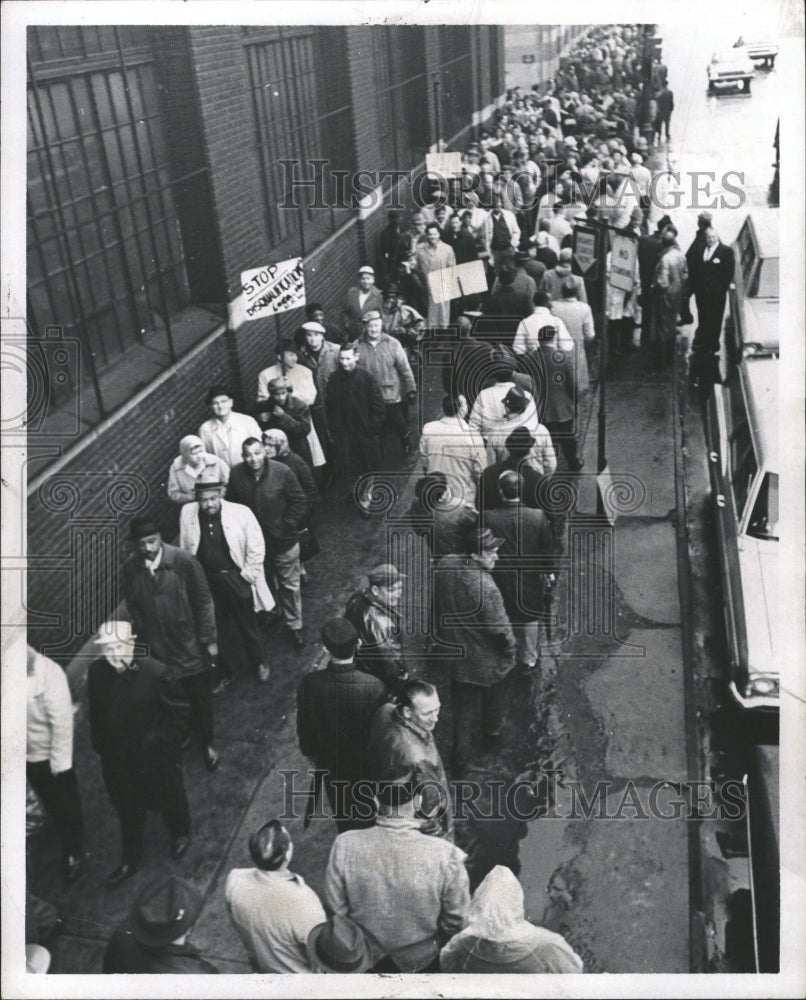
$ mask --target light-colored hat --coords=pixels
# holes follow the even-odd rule
[[[35,944],[28,944],[25,946],[26,958],[26,973],[33,974],[42,974],[47,973],[51,962],[51,956],[49,951],[41,945]]]
[[[366,273],[371,275],[374,277],[375,272],[371,266],[365,265],[360,267],[358,271],[359,274],[363,274]]]
[[[313,321],[309,321],[302,324],[301,328],[305,331],[308,331],[320,333],[324,335],[326,332],[326,328],[320,323]]]
[[[137,637],[132,632],[132,626],[130,622],[126,621],[108,621],[101,625],[97,633],[94,637],[94,642],[98,645],[125,643],[131,642]]]

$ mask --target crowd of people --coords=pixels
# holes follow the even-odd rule
[[[121,860],[106,880],[113,886],[128,880],[142,864],[145,813],[160,811],[169,830],[172,858],[183,858],[191,841],[191,819],[180,762],[195,733],[206,769],[217,770],[213,700],[240,671],[265,684],[272,679],[268,651],[282,625],[294,650],[306,648],[302,588],[307,562],[318,553],[320,494],[372,518],[376,479],[417,450],[415,489],[405,522],[423,541],[429,560],[427,653],[450,683],[453,733],[447,768],[434,741],[441,707],[437,688],[422,677],[403,649],[405,575],[388,560],[368,569],[365,583],[319,631],[330,662],[302,678],[297,697],[298,745],[315,769],[305,824],[326,798],[338,830],[327,867],[323,902],[290,867],[294,844],[278,819],[263,824],[248,840],[254,868],[232,871],[226,881],[226,903],[256,972],[354,971],[577,972],[583,964],[562,938],[525,920],[522,890],[512,872],[495,867],[471,896],[463,852],[453,841],[451,783],[500,742],[507,679],[538,671],[562,543],[562,516],[548,503],[550,478],[579,472],[578,413],[596,375],[596,328],[591,283],[572,268],[573,221],[599,219],[634,231],[640,245],[633,292],[609,292],[604,322],[615,347],[631,348],[638,325],[663,363],[680,308],[687,309],[688,274],[706,271],[718,241],[707,217],[688,256],[680,253],[669,218],[647,233],[650,141],[639,134],[642,35],[637,27],[593,28],[561,64],[548,90],[511,91],[493,126],[463,151],[463,172],[413,213],[407,225],[392,211],[373,265],[361,266],[336,319],[314,302],[293,337],[279,342],[267,368],[257,373],[252,401],[237,413],[232,388],[218,383],[207,390],[208,420],[181,440],[167,474],[167,496],[180,509],[177,543],[165,541],[166,526],[147,512],[128,525],[133,552],[120,574],[129,619],[104,623],[88,673],[89,726],[110,802],[120,821]],[[29,647],[28,778],[61,833],[67,879],[81,871],[83,827],[78,785],[72,766],[72,708],[63,670]],[[112,937],[104,961],[105,972],[216,971],[186,940],[201,904],[195,887],[173,876],[139,892],[128,925]],[[441,411],[414,433],[411,408],[428,369],[420,350],[425,339],[444,347]],[[481,260],[489,291],[444,302],[433,299],[429,272]],[[707,364],[718,310],[700,308],[701,284],[694,287],[704,327],[695,346]],[[659,124],[668,127],[665,72],[657,76]]]

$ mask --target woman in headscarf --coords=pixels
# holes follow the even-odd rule
[[[467,926],[445,945],[440,954],[440,968],[443,973],[582,973],[583,962],[560,935],[532,924],[525,919],[523,890],[511,869],[498,865],[492,869],[477,888],[470,905]]]
[[[229,476],[229,468],[226,463],[215,455],[205,452],[202,440],[194,435],[186,435],[180,442],[179,447],[180,453],[170,466],[168,477],[167,492],[169,497],[174,503],[182,504],[195,500],[194,489],[196,481],[203,470],[207,470],[211,473],[217,474],[219,482],[227,484]]]

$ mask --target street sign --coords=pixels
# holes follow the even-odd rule
[[[583,225],[577,225],[573,231],[573,258],[582,276],[589,280],[595,280],[598,273],[597,241],[598,237],[596,229]]]
[[[637,256],[638,238],[627,234],[617,233],[613,237],[609,283],[613,287],[628,292],[632,291],[634,283]]]

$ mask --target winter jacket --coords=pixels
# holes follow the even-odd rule
[[[502,596],[490,573],[470,556],[449,554],[439,561],[434,570],[434,633],[439,642],[455,647],[452,653],[444,652],[440,658],[454,681],[488,687],[502,680],[514,665],[514,634],[507,616]]]
[[[151,655],[176,671],[179,676],[187,676],[202,672],[208,666],[205,647],[216,642],[216,628],[213,602],[203,569],[193,556],[172,545],[163,544],[161,561],[153,576],[141,557],[134,555],[122,567],[122,593],[132,617],[138,641],[147,645]]]

